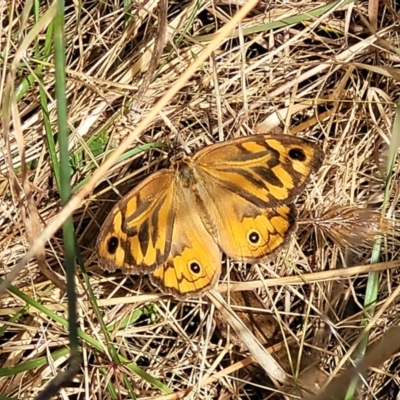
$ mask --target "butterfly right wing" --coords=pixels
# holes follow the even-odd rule
[[[292,200],[302,192],[312,172],[318,171],[323,159],[323,153],[318,145],[306,139],[288,135],[254,135],[207,147],[197,153],[193,159],[198,189],[203,199],[213,199],[204,207],[203,220],[214,228],[216,239],[222,250],[233,259],[253,263],[265,259],[279,247],[286,243],[296,228],[296,210]]]
[[[96,246],[100,264],[105,269],[112,271],[119,269],[126,273],[139,274],[147,274],[166,261],[170,253],[175,215],[174,192],[174,176],[172,171],[165,169],[154,173],[137,186],[117,203],[109,214],[100,231]]]
[[[219,186],[223,187],[228,191],[237,194],[247,201],[263,208],[276,208],[284,204],[290,204],[296,196],[302,192],[306,185],[311,174],[319,169],[322,164],[324,156],[322,149],[315,143],[303,138],[289,135],[265,135],[260,134],[240,138],[206,147],[196,154],[193,159],[205,182],[218,182]]]

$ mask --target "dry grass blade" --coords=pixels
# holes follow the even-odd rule
[[[399,340],[400,331],[400,327],[394,327],[384,333],[380,340],[372,346],[363,359],[354,367],[349,368],[342,372],[340,376],[329,383],[325,389],[316,395],[311,397],[306,397],[305,400],[340,400],[344,398],[347,389],[354,378],[362,377],[366,380],[368,369],[372,367],[378,367],[395,355],[400,349],[400,344]]]
[[[11,67],[8,73],[5,90],[3,94],[2,105],[3,132],[5,149],[3,149],[4,153],[8,154],[9,174],[13,189],[18,199],[21,199],[21,192],[14,173],[14,168],[11,158],[11,148],[9,141],[11,134],[10,129],[11,125],[11,115],[15,116],[13,123],[15,124],[14,128],[17,133],[20,154],[23,165],[22,169],[25,194],[28,200],[28,204],[22,207],[20,212],[25,213],[25,222],[28,214],[32,220],[26,223],[28,230],[28,239],[36,250],[32,253],[31,257],[37,255],[41,262],[42,270],[46,270],[44,262],[44,249],[45,241],[37,244],[35,242],[41,231],[41,222],[36,207],[36,205],[32,199],[31,192],[26,172],[25,145],[22,136],[22,128],[19,120],[14,89],[15,79],[19,64],[23,58],[28,47],[38,34],[42,30],[50,23],[56,12],[56,4],[54,3],[46,12],[40,21],[28,35],[21,42],[12,61]],[[0,285],[0,295],[15,278],[21,269],[16,266],[13,270]],[[62,286],[62,284],[54,275],[49,272],[49,275]]]
[[[395,261],[361,265],[344,268],[339,268],[332,270],[313,272],[299,275],[289,276],[284,276],[277,278],[267,278],[262,281],[258,280],[238,283],[221,284],[217,287],[219,292],[253,290],[267,287],[293,285],[302,285],[312,283],[336,281],[345,280],[352,278],[358,277],[361,275],[366,275],[371,272],[377,271],[392,270],[396,271],[400,266],[400,260]]]
[[[157,32],[154,41],[154,47],[150,61],[149,66],[146,72],[141,85],[136,95],[137,99],[132,106],[132,110],[135,110],[143,106],[141,98],[146,94],[149,85],[152,79],[162,55],[163,50],[166,43],[167,23],[167,18],[168,0],[160,0],[158,6],[158,23]]]

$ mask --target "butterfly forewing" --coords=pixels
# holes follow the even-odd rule
[[[144,181],[128,194],[115,206],[106,220],[97,242],[97,250],[101,264],[108,270],[114,270],[118,268],[131,273],[148,273],[167,260],[170,252],[175,214],[174,179],[172,172],[168,170],[161,170]]]
[[[244,199],[265,208],[274,208],[292,201],[303,189],[311,173],[321,166],[323,158],[323,153],[317,145],[305,139],[286,135],[255,135],[249,137],[236,139],[229,142],[208,147],[196,154],[194,160],[204,176],[208,174],[208,179],[232,193],[238,194]]]

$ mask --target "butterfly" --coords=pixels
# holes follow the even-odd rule
[[[303,190],[311,174],[321,167],[324,156],[322,149],[316,144],[304,138],[280,134],[257,134],[208,146],[199,151],[192,157],[187,156],[171,164],[170,168],[153,173],[120,200],[111,211],[100,230],[96,246],[100,267],[110,271],[118,269],[130,274],[148,274],[153,284],[163,292],[171,294],[180,299],[200,296],[215,286],[221,272],[222,252],[234,260],[252,264],[266,260],[278,248],[286,243],[296,228],[296,208],[293,201]]]

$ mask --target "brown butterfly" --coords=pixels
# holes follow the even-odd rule
[[[102,226],[97,242],[97,249],[100,265],[105,269],[112,271],[119,269],[132,274],[150,274],[151,281],[164,292],[173,294],[176,298],[198,297],[208,290],[214,287],[220,275],[222,252],[234,260],[250,263],[263,261],[275,250],[286,242],[296,227],[296,209],[293,203],[295,198],[304,188],[311,174],[320,168],[324,156],[322,150],[315,144],[305,139],[287,135],[274,135],[270,134],[245,137],[205,147],[194,155],[173,163],[169,169],[164,169],[152,174],[117,203]]]

